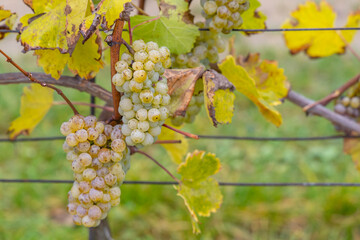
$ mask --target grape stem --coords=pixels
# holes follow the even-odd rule
[[[111,80],[110,78],[111,83],[113,100],[114,111],[113,118],[115,121],[119,122],[121,118],[121,116],[118,110],[121,96],[121,93],[117,91],[115,85],[111,82],[112,77],[116,74],[115,65],[119,60],[119,57],[121,44],[112,44],[110,48],[111,64]],[[119,20],[118,18],[115,22],[115,26],[113,30],[112,39],[112,41],[117,42],[121,42],[122,44],[122,33],[124,25],[124,21]]]
[[[187,137],[195,139],[199,139],[199,136],[194,134],[185,132],[179,129],[177,129],[166,124],[163,124],[162,126],[174,131]]]
[[[50,84],[48,84],[37,79],[32,76],[32,74],[26,71],[13,61],[12,58],[11,58],[0,49],[0,53],[6,57],[7,59],[6,61],[13,65],[15,67],[25,76],[31,81],[39,84],[43,87],[46,87],[55,90],[65,101],[71,108],[73,112],[75,115],[80,114],[72,103],[65,95],[62,90]]]
[[[172,178],[177,182],[180,184],[181,184],[181,181],[172,174],[169,170],[156,160],[148,154],[140,150],[136,149],[134,149],[135,153],[137,153],[141,154],[145,156],[151,160],[160,167]]]
[[[359,74],[348,81],[340,87],[327,96],[320,100],[314,102],[305,106],[303,109],[303,111],[307,111],[312,108],[319,104],[326,106],[329,102],[338,97],[344,92],[352,86],[359,82],[360,80],[360,74]]]
[[[105,110],[106,111],[113,112],[114,110],[114,108],[109,106],[103,106],[90,103],[82,102],[71,102],[75,105],[86,106],[93,107]],[[53,102],[52,105],[64,105],[68,104],[66,102],[58,101],[57,102]]]

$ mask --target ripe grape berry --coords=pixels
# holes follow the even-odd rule
[[[146,43],[142,40],[137,40],[133,42],[132,47],[135,51],[134,55],[127,53],[123,53],[119,62],[117,62],[115,68],[117,72],[113,77],[112,81],[118,91],[123,93],[119,105],[119,112],[122,116],[122,122],[124,123],[121,128],[121,132],[125,137],[125,141],[128,146],[133,146],[140,147],[152,144],[160,133],[158,130],[169,116],[169,111],[167,107],[170,102],[170,97],[167,93],[168,91],[167,80],[163,75],[165,69],[171,67],[170,50],[166,47],[159,47],[157,43],[153,42]]]
[[[225,52],[226,45],[227,43],[219,34],[207,31],[201,31],[199,36],[196,41],[193,49],[189,53],[185,54],[176,55],[172,55],[173,67],[176,68],[191,68],[198,67],[202,65],[207,66],[211,63],[215,63],[219,61],[219,53]],[[199,22],[195,24],[200,28],[205,28],[205,23]]]
[[[241,16],[242,13],[249,9],[250,5],[249,0],[207,0],[202,4],[203,8],[202,14],[207,20],[210,30],[215,33],[222,33],[226,34],[230,33],[232,29],[240,27],[243,23],[243,20]]]
[[[97,120],[95,116],[90,116],[84,117],[80,115],[75,115],[68,121],[63,123],[60,128],[61,133],[67,137],[62,147],[67,154],[67,158],[71,163],[75,180],[71,189],[68,194],[68,211],[73,217],[73,222],[77,225],[82,225],[86,227],[94,227],[100,225],[100,220],[105,218],[111,207],[119,204],[121,192],[119,186],[124,180],[125,175],[130,167],[130,152],[125,142],[125,137],[121,132],[121,125],[111,126]]]

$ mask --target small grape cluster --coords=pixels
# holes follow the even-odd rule
[[[195,119],[196,115],[200,112],[201,108],[201,107],[204,103],[204,97],[203,92],[198,93],[200,94],[194,95],[193,95],[191,99],[187,108],[185,116],[176,116],[172,118],[171,119],[171,123],[175,126],[179,126],[183,124],[184,122],[187,123],[192,123]]]
[[[347,96],[342,96],[336,100],[336,103],[334,107],[334,111],[342,115],[344,115],[352,119],[356,119],[360,117],[360,97],[358,96],[351,96],[353,97]]]
[[[101,219],[104,219],[111,207],[119,204],[121,192],[119,186],[124,181],[125,175],[130,167],[130,152],[124,140],[124,137],[121,132],[121,125],[111,126],[97,120],[95,116],[90,116],[84,117],[80,115],[75,115],[68,121],[62,124],[60,130],[66,139],[63,145],[64,150],[67,154],[66,159],[71,162],[75,180],[71,189],[68,194],[68,212],[73,216],[73,220],[75,224],[87,227],[94,227],[99,225]]]
[[[121,129],[122,133],[126,136],[125,140],[128,146],[135,146],[139,148],[143,146],[150,145],[154,142],[156,137],[161,133],[161,126],[168,117],[169,113],[167,106],[170,102],[170,96],[167,94],[168,90],[167,80],[163,75],[165,68],[171,67],[170,50],[166,47],[159,47],[157,43],[153,42],[146,43],[142,40],[137,40],[133,42],[132,47],[135,52],[133,56],[128,53],[123,53],[120,61],[117,62],[115,66],[117,73],[113,76],[112,81],[118,91],[123,93],[119,105],[119,113],[123,116],[122,119],[123,124]]]
[[[194,47],[190,53],[177,55],[172,55],[174,65],[172,66],[175,68],[192,68],[200,66],[202,64],[206,66],[210,63],[215,63],[219,61],[219,53],[225,52],[226,42],[220,35],[212,32],[201,31],[199,36],[195,42]],[[205,27],[205,24],[200,22],[195,24],[200,28]]]
[[[207,0],[202,3],[204,16],[209,23],[209,27],[210,31],[217,33],[221,32],[225,34],[230,33],[232,29],[240,27],[243,23],[243,20],[241,16],[242,13],[249,9],[250,5],[249,0]]]

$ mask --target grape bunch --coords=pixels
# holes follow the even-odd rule
[[[249,9],[250,5],[249,0],[205,0],[202,5],[203,7],[203,14],[209,23],[209,27],[210,31],[217,33],[221,32],[225,34],[230,33],[232,29],[240,27],[243,23],[243,20],[241,16],[242,13]]]
[[[124,136],[121,132],[121,125],[111,126],[97,120],[95,116],[90,116],[84,117],[80,115],[75,115],[69,121],[62,123],[60,130],[66,139],[63,145],[63,149],[67,154],[66,158],[71,164],[75,180],[71,189],[68,194],[68,212],[73,216],[73,220],[75,224],[87,227],[94,227],[99,225],[101,219],[104,219],[111,207],[119,204],[121,192],[119,186],[124,180],[125,175],[130,167],[130,152],[124,140]]]
[[[187,123],[192,123],[195,119],[196,115],[200,112],[201,108],[201,107],[204,103],[204,97],[203,92],[198,93],[200,94],[194,95],[193,95],[191,99],[187,108],[185,116],[176,116],[172,118],[171,119],[171,123],[175,126],[179,126],[183,124],[184,122]]]
[[[170,102],[170,97],[168,93],[167,79],[163,75],[165,68],[171,67],[170,50],[166,47],[159,47],[157,43],[153,42],[146,43],[142,40],[133,41],[132,47],[135,52],[134,55],[127,53],[123,53],[120,61],[117,62],[115,66],[117,73],[113,76],[112,81],[118,91],[123,93],[119,105],[119,113],[123,116],[122,119],[123,124],[121,129],[122,133],[126,136],[125,141],[128,146],[135,146],[139,148],[143,146],[150,145],[154,142],[156,138],[161,132],[161,126],[168,117],[169,113],[167,106]]]
[[[203,65],[207,66],[211,63],[215,63],[219,61],[219,53],[225,52],[226,42],[220,35],[215,33],[206,31],[201,31],[199,36],[196,41],[193,48],[190,53],[177,55],[172,55],[173,60],[173,68],[192,68],[197,67],[203,64]],[[200,22],[195,24],[200,28],[206,27],[205,24]]]
[[[344,115],[354,120],[360,117],[360,97],[355,95],[356,96],[343,96],[337,99],[334,107],[334,111],[342,115]]]

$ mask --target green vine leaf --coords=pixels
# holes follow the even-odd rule
[[[267,18],[261,11],[257,11],[257,10],[261,5],[261,3],[257,0],[249,0],[250,4],[250,8],[241,15],[243,19],[243,25],[239,28],[244,29],[266,29],[266,25],[265,22]],[[257,33],[259,32],[246,32],[244,33],[248,35]]]
[[[145,42],[149,41],[153,41],[157,42],[161,46],[165,46],[170,49],[171,53],[178,54],[186,53],[190,51],[193,47],[197,37],[199,36],[199,32],[196,26],[191,24],[187,24],[174,18],[160,17],[159,19],[149,22],[135,28],[133,34],[134,40],[143,39]],[[155,18],[156,17],[150,16],[146,16],[138,15],[131,18],[131,22],[133,26]]]
[[[189,5],[185,0],[159,0],[160,15],[164,16],[168,18],[172,18],[183,21],[190,24],[193,23],[194,16],[190,14]]]
[[[181,184],[175,187],[178,191],[178,194],[183,200],[190,213],[193,227],[193,232],[197,234],[201,232],[198,223],[198,219],[197,215],[207,217],[213,212],[216,212],[222,202],[223,197],[219,188],[218,182],[213,178],[211,176],[217,173],[220,169],[220,161],[214,154],[196,150],[192,153],[188,153],[186,161],[179,165],[178,173],[182,175]]]

